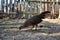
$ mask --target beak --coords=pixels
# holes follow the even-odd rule
[[[21,30],[21,27],[19,27],[19,30]]]

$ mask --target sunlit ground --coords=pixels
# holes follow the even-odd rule
[[[37,30],[35,30],[34,28],[33,29],[31,29],[32,26],[31,27],[25,28],[25,29],[19,30],[18,27],[14,27],[12,28],[13,25],[11,25],[11,28],[8,27],[7,26],[10,26],[10,25],[8,25],[8,22],[7,21],[5,21],[6,24],[5,26],[6,26],[6,28],[0,28],[0,38],[1,40],[60,40],[60,19],[48,19],[48,20],[47,19],[44,19],[44,21],[38,25],[45,25],[41,28],[40,27],[37,27]],[[19,23],[19,24],[24,22],[22,22],[23,20],[19,20],[19,22],[15,20],[13,21],[13,20],[12,20],[9,22],[10,24]],[[4,23],[0,23],[0,24],[4,24]],[[1,26],[4,26],[4,25],[1,25]],[[50,26],[51,28],[49,28]],[[19,23],[19,22],[21,22]],[[14,21],[15,21],[15,22]],[[11,22],[11,23],[10,22]],[[14,23],[13,22],[14,22]],[[16,24],[17,25],[17,24]],[[22,24],[21,24],[22,25]],[[6,26],[7,25],[7,26]],[[15,26],[15,25],[14,26]],[[20,26],[20,25],[19,26]]]

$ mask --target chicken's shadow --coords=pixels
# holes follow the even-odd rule
[[[51,27],[51,28],[47,28],[47,29],[41,29],[41,28],[36,30],[28,29],[28,30],[20,30],[25,32],[33,32],[33,33],[48,33],[48,34],[51,34],[51,33],[57,33],[60,32],[60,27],[59,27],[60,25],[55,23],[49,23],[49,22],[47,22],[42,24],[48,25],[49,27]],[[47,23],[47,24],[46,24]]]

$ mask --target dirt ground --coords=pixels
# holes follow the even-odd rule
[[[60,19],[43,19],[44,21],[41,23],[37,25],[44,25],[44,27],[41,28],[40,27],[37,27],[37,30],[32,29],[29,27],[21,30],[19,30],[18,27],[17,28],[7,28],[7,29],[2,29],[2,28],[0,28],[0,40],[60,40]],[[8,25],[9,26],[7,21],[5,22],[6,25],[0,25],[0,27],[2,26],[2,27],[5,26],[5,27],[8,27],[6,25]],[[14,23],[17,23],[18,21],[15,21]],[[22,22],[23,20],[21,21],[19,20],[19,22]],[[2,24],[1,22],[0,24]],[[20,27],[20,24],[19,24]],[[11,22],[11,21],[10,21]],[[7,22],[7,23],[6,23]],[[4,23],[3,24],[4,24]],[[10,23],[11,24],[11,23]],[[13,24],[13,23],[12,24]],[[46,27],[45,27],[46,26]]]

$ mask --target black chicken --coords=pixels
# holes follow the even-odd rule
[[[24,22],[22,26],[19,27],[20,30],[29,26],[33,26],[34,28],[34,25],[38,26],[36,25],[43,21],[42,19],[43,19],[49,16],[50,15],[50,11],[45,11],[40,14],[32,17],[28,19]]]

